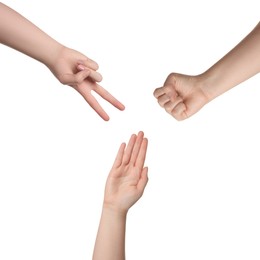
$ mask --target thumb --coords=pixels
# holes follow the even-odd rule
[[[76,85],[81,83],[90,75],[91,71],[86,69],[84,70],[79,72],[75,74],[64,74],[59,77],[60,82],[65,85]]]
[[[138,190],[142,192],[142,194],[148,182],[148,167],[144,167],[146,168],[143,168],[139,182],[137,186]]]

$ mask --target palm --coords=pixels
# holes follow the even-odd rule
[[[107,180],[105,192],[105,204],[115,207],[121,210],[128,210],[142,195],[144,189],[147,182],[147,168],[143,168],[145,159],[147,147],[147,139],[142,137],[144,133],[140,132],[137,137],[133,134],[125,150],[125,144],[121,145],[117,156],[114,164],[110,172],[109,176]]]
[[[114,203],[118,205],[121,208],[125,208],[123,207],[129,208],[141,197],[141,193],[137,188],[141,173],[139,169],[136,168],[138,167],[127,167],[128,169],[123,170],[119,169],[119,171],[114,173],[115,177],[113,176],[112,176],[108,179],[107,184],[106,194],[107,200],[114,201]],[[121,177],[120,172],[124,172]]]

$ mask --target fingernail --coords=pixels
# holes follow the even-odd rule
[[[85,67],[81,64],[80,64],[76,67],[80,70],[85,70]]]

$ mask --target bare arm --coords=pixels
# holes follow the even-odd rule
[[[40,29],[24,17],[12,9],[0,2],[0,42],[25,54],[45,64],[51,64],[55,59],[63,46]]]
[[[258,23],[256,27],[236,46],[228,53],[208,70],[200,76],[204,82],[207,94],[211,100],[212,99],[255,75],[260,72],[260,23]]]
[[[61,44],[40,29],[30,21],[14,10],[0,2],[0,43],[8,46],[33,58],[46,65],[58,80],[63,84],[71,86],[80,93],[92,108],[105,120],[109,120],[109,117],[91,93],[92,89],[94,91],[118,109],[124,110],[124,105],[115,98],[107,91],[96,83],[102,81],[102,76],[97,72],[98,64],[94,61],[83,54],[77,51],[67,47]]]
[[[110,208],[103,207],[97,236],[95,246],[93,257],[93,260],[125,260],[125,243],[126,221],[126,213],[122,213],[109,209]]]
[[[108,177],[106,185],[103,207],[98,231],[93,256],[93,260],[125,260],[125,237],[127,213],[130,207],[137,202],[143,193],[148,180],[147,175],[148,170],[144,165],[147,148],[147,139],[143,137],[143,133],[139,132],[138,136],[132,135],[126,148],[124,143],[120,147],[117,157]]]
[[[237,45],[221,59],[215,63],[215,64],[202,74],[194,76],[176,73],[171,73],[166,80],[163,87],[155,89],[154,95],[161,107],[162,107],[171,115],[178,120],[183,120],[191,116],[197,112],[206,104],[218,96],[260,72],[260,23],[258,23],[256,27]]]

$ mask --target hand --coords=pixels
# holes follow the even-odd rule
[[[61,83],[72,87],[80,93],[87,102],[99,115],[103,119],[107,121],[109,117],[91,93],[92,89],[94,91],[114,106],[120,110],[124,110],[124,105],[115,98],[107,91],[95,82],[99,82],[102,80],[102,76],[96,71],[98,68],[98,64],[94,61],[88,58],[84,55],[72,49],[62,46],[59,52],[58,57],[56,57],[52,63],[47,65],[52,72]]]
[[[105,191],[104,206],[107,207],[124,212],[127,212],[130,207],[137,202],[142,195],[144,191],[146,185],[148,181],[148,168],[144,166],[148,142],[148,141],[144,136],[143,132],[139,132],[138,136],[132,135],[127,146],[124,142],[120,147],[114,163],[107,180]]]
[[[154,95],[161,107],[162,107],[171,115],[178,120],[182,120],[186,119],[194,114],[202,108],[205,104],[209,102],[209,98],[205,90],[203,90],[203,86],[201,76],[191,76],[175,73],[171,73],[167,78],[165,82],[163,87],[158,88],[154,90]]]

